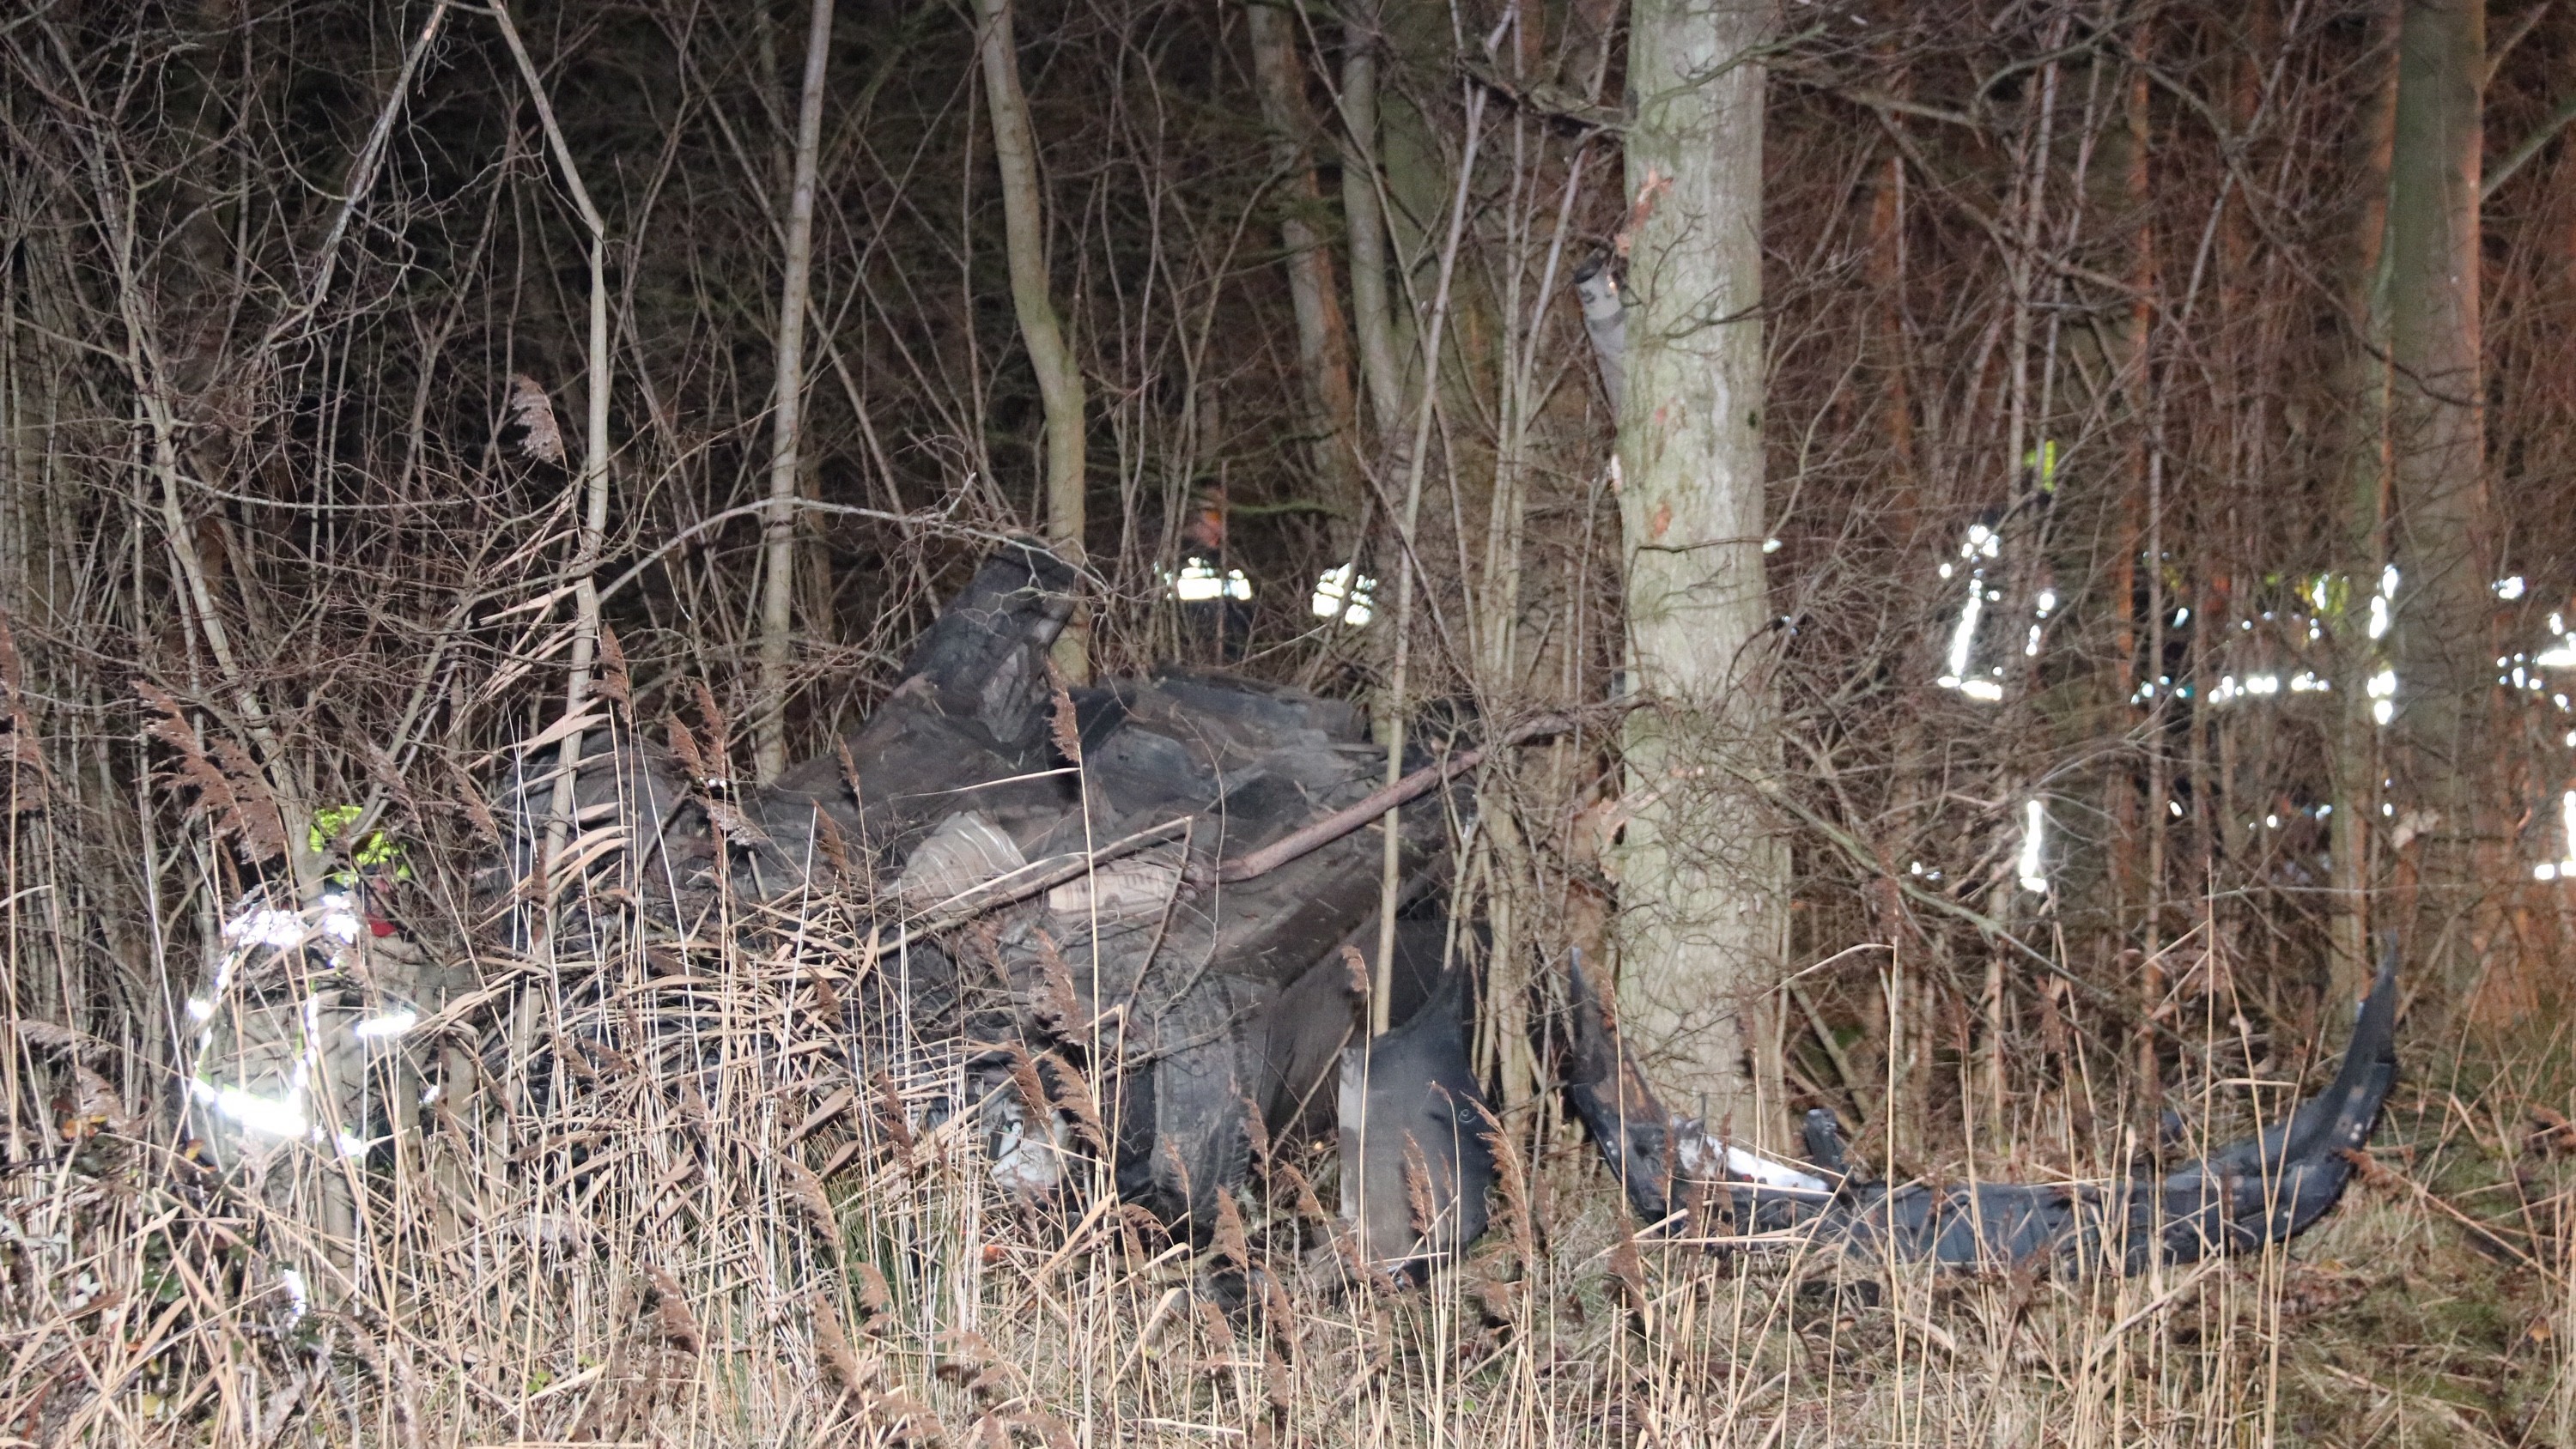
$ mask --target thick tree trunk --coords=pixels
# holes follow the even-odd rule
[[[2393,54],[2387,57],[2351,146],[2353,169],[2363,178],[2348,264],[2346,310],[2358,332],[2348,341],[2338,390],[2347,410],[2343,425],[2343,573],[2348,582],[2336,627],[2337,669],[2329,760],[2334,794],[2332,861],[2335,897],[2329,1001],[2357,998],[2369,976],[2371,852],[2383,774],[2369,688],[2381,648],[2368,634],[2367,598],[2377,587],[2385,561],[2388,418],[2388,286],[2386,238],[2397,77]],[[2373,39],[2393,44],[2395,26],[2389,22]]]
[[[1014,307],[1042,399],[1045,425],[1046,535],[1056,555],[1079,570],[1084,566],[1085,470],[1084,384],[1051,296],[1035,144],[1018,71],[1009,0],[975,0],[981,26],[981,57],[1004,201],[1009,271]],[[1069,676],[1080,682],[1088,677],[1087,630],[1080,614],[1059,638],[1053,657]]]
[[[2480,299],[2480,184],[2485,53],[2483,0],[2406,0],[2399,23],[2397,91],[2387,219],[2392,551],[2401,574],[2390,641],[2397,680],[2394,763],[2401,811],[2418,810],[2426,918],[2417,924],[2449,946],[2437,953],[2426,940],[2417,951],[2440,978],[2460,987],[2474,952],[2452,922],[2470,902],[2476,843],[2493,823],[2484,794],[2489,772],[2482,758],[2490,680],[2495,523],[2484,475]]]
[[[1620,428],[1630,661],[1635,687],[1658,696],[1664,707],[1631,715],[1625,743],[1632,808],[1619,861],[1621,981],[1630,1029],[1688,1110],[1705,1100],[1713,1129],[1764,1137],[1777,1102],[1758,1103],[1746,1059],[1765,1059],[1761,990],[1774,976],[1784,944],[1786,855],[1755,802],[1778,771],[1764,570],[1764,359],[1759,322],[1764,72],[1746,54],[1764,38],[1767,7],[1749,0],[1639,0],[1632,10],[1629,79],[1637,116],[1627,138],[1627,173],[1634,214],[1628,290],[1626,393]]]
[[[786,768],[785,729],[794,599],[795,526],[804,376],[804,347],[820,127],[830,48],[833,0],[813,0],[792,165],[776,355],[772,461],[767,509],[755,730],[755,778],[769,784]]]
[[[1298,338],[1298,357],[1315,439],[1314,463],[1338,522],[1336,552],[1345,551],[1356,534],[1362,494],[1353,451],[1358,436],[1349,336],[1332,275],[1331,258],[1313,218],[1320,209],[1321,192],[1309,143],[1314,124],[1307,104],[1295,26],[1285,10],[1270,0],[1253,0],[1247,10],[1256,81],[1275,166],[1286,177],[1280,229]]]

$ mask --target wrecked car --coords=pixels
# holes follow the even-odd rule
[[[876,967],[848,1031],[894,1059],[928,1041],[962,1044],[936,1115],[974,1114],[994,1179],[1026,1195],[1058,1190],[1076,1161],[1105,1165],[1119,1197],[1204,1240],[1251,1173],[1258,1144],[1282,1137],[1339,1141],[1343,1208],[1359,1260],[1383,1271],[1450,1258],[1485,1230],[1495,1124],[1469,1062],[1474,983],[1440,962],[1453,826],[1472,806],[1456,781],[1480,750],[1415,751],[1397,785],[1353,705],[1230,676],[1176,672],[1070,688],[1050,676],[1046,654],[1073,609],[1075,573],[1034,542],[997,550],[928,628],[892,694],[842,746],[760,788],[723,778],[682,730],[666,745],[606,738],[567,771],[550,753],[523,752],[496,794],[503,847],[486,883],[532,951],[634,931],[684,947],[746,901],[791,916],[830,903]],[[1653,1231],[1713,1222],[1733,1241],[1805,1245],[1956,1265],[2035,1264],[2066,1272],[2123,1271],[2252,1247],[2300,1232],[2333,1205],[2395,1077],[2393,962],[2380,971],[2335,1084],[2279,1125],[2191,1164],[2099,1182],[2032,1185],[1868,1182],[1849,1169],[1830,1114],[1810,1114],[1805,1164],[1720,1141],[1664,1107],[1625,1046],[1601,982],[1574,962],[1564,985],[1573,1023],[1559,1084],[1639,1217]],[[199,1031],[189,1109],[201,1135],[311,1140],[350,1153],[401,1122],[383,1103],[418,1087],[363,1065],[366,1026],[442,1012],[461,984],[421,969],[370,975],[357,960],[377,944],[357,921],[307,914],[232,939],[190,1009]],[[1393,906],[1415,918],[1382,977],[1377,967],[1388,827],[1396,830]],[[1394,1030],[1372,1040],[1366,1027],[1371,979],[1392,980]],[[330,1000],[256,984],[331,977],[351,982]],[[372,1097],[319,1085],[340,1078],[373,1082]],[[1563,723],[1541,720],[1492,742],[1531,738]]]

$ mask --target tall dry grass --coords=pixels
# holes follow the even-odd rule
[[[2122,1280],[1942,1273],[1910,1265],[1640,1239],[1584,1142],[1514,1118],[1494,1229],[1470,1260],[1415,1288],[1348,1280],[1331,1246],[1337,1226],[1287,1186],[1291,1165],[1333,1198],[1330,1157],[1317,1145],[1278,1142],[1229,1224],[1195,1244],[1116,1204],[1096,1167],[1076,1160],[1060,1199],[1029,1203],[992,1185],[972,1111],[928,1121],[963,1086],[964,1043],[905,1039],[896,1007],[903,961],[872,949],[861,897],[723,903],[681,943],[626,891],[601,890],[550,939],[512,951],[509,911],[418,915],[407,938],[471,966],[474,985],[378,1054],[375,1083],[431,1097],[414,1126],[360,1158],[274,1143],[219,1177],[178,1151],[172,1047],[85,1036],[43,1002],[12,1001],[7,1169],[0,1197],[0,1433],[36,1444],[1338,1444],[2564,1444],[2576,1413],[2569,1300],[2564,1054],[2411,1042],[2408,1078],[2344,1207],[2290,1249]],[[12,984],[78,976],[75,891],[41,816],[13,816]],[[2029,1104],[2033,1138],[1950,1170],[2040,1176],[2042,1100]],[[2236,1083],[2197,1084],[2212,1129],[2243,1126]]]

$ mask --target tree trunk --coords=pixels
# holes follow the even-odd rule
[[[1438,358],[1426,359],[1422,343],[1423,315],[1434,280],[1455,162],[1442,145],[1443,121],[1431,104],[1454,77],[1459,56],[1448,7],[1433,0],[1356,0],[1370,12],[1379,47],[1375,145],[1376,175],[1383,183],[1381,217],[1389,239],[1394,287],[1390,297],[1391,355],[1401,379],[1409,386],[1430,387],[1442,364]]]
[[[2489,695],[2495,526],[2484,476],[2480,295],[2480,184],[2485,53],[2483,0],[2405,0],[2399,23],[2397,88],[2387,224],[2389,292],[2391,551],[2402,574],[2395,598],[2390,652],[2397,677],[2394,763],[2401,812],[2422,810],[2413,832],[2424,839],[2418,863],[2428,916],[2416,925],[2428,935],[2414,954],[2456,989],[2473,954],[2450,924],[2467,905],[2475,877],[2474,845],[2492,824],[2484,796],[2483,727]]]
[[[584,503],[571,572],[575,579],[575,627],[569,662],[565,719],[580,719],[590,698],[600,639],[601,613],[597,574],[602,554],[607,515],[610,402],[614,364],[610,346],[605,225],[586,188],[541,81],[504,0],[496,0],[491,9],[528,89],[548,145],[588,237],[589,289],[585,449],[577,482]],[[564,738],[558,752],[559,777],[552,797],[544,858],[549,868],[567,843],[573,820],[573,784],[584,756],[585,730],[576,729]]]
[[[1353,321],[1362,373],[1377,434],[1384,440],[1398,436],[1404,415],[1388,283],[1387,231],[1378,189],[1379,116],[1377,70],[1378,28],[1374,0],[1350,0],[1345,19],[1341,102],[1345,135],[1341,179],[1348,240]]]
[[[803,347],[808,299],[818,148],[831,39],[833,0],[813,0],[792,167],[776,353],[772,456],[766,521],[757,702],[755,708],[755,768],[757,781],[769,784],[786,768],[785,725],[794,599],[795,530],[804,367]]]
[[[1764,1058],[1760,990],[1777,974],[1786,917],[1785,852],[1756,804],[1778,773],[1764,569],[1764,359],[1759,321],[1764,71],[1744,55],[1764,39],[1767,7],[1745,0],[1639,0],[1632,10],[1629,84],[1637,106],[1625,154],[1632,212],[1625,404],[1619,425],[1632,685],[1660,698],[1662,709],[1632,714],[1624,742],[1632,812],[1619,862],[1622,993],[1633,1038],[1665,1057],[1654,1066],[1688,1104],[1705,1101],[1713,1129],[1767,1138],[1777,1094],[1758,1100],[1746,1058]]]
[[[1409,711],[1408,666],[1420,561],[1416,546],[1430,435],[1435,416],[1436,395],[1426,384],[1416,407],[1413,434],[1404,454],[1405,472],[1401,506],[1395,515],[1396,599],[1391,632],[1392,644],[1382,728],[1386,750],[1386,782],[1391,786],[1401,777]],[[1466,141],[1457,169],[1446,237],[1439,253],[1437,280],[1421,341],[1425,379],[1433,378],[1450,309],[1456,269],[1467,222],[1485,98],[1481,90],[1470,95],[1466,116]],[[1376,975],[1371,1002],[1371,1035],[1388,1031],[1398,889],[1401,880],[1399,812],[1391,808],[1384,817],[1384,850]]]
[[[1257,87],[1276,169],[1286,176],[1284,212],[1280,228],[1298,337],[1299,364],[1314,435],[1313,461],[1336,519],[1336,553],[1343,553],[1356,538],[1362,494],[1352,451],[1359,438],[1351,372],[1349,336],[1332,276],[1331,257],[1312,218],[1320,208],[1320,189],[1309,144],[1314,125],[1307,103],[1294,26],[1284,9],[1269,0],[1257,0],[1246,6]]]
[[[2117,607],[2115,688],[2120,732],[2136,737],[2159,706],[2138,710],[2137,560],[2149,541],[2151,449],[2156,411],[2152,342],[2158,281],[2154,208],[2150,171],[2153,143],[2149,74],[2155,40],[2150,22],[2141,22],[2131,39],[2131,66],[2125,101],[2123,191],[2132,221],[2130,279],[2134,288],[2121,363],[2130,429],[2124,456],[2125,537],[2112,591]],[[2152,1025],[2163,1003],[2161,956],[2161,878],[2142,878],[2136,854],[2140,833],[2151,834],[2157,845],[2148,852],[2160,870],[2166,820],[2162,742],[2156,740],[2150,774],[2153,786],[2141,812],[2131,771],[2117,772],[2117,796],[2111,813],[2115,929],[2124,944],[2131,927],[2130,897],[2143,909],[2144,943],[2137,981],[2138,1023],[2135,1051],[2142,1099],[2151,1104],[2160,1097],[2157,1041]],[[2161,671],[2161,658],[2149,658],[2143,676],[2153,681]],[[2160,566],[2150,552],[2150,574]]]
[[[23,626],[37,613],[39,622],[51,625],[50,610],[37,611],[32,606],[49,592],[51,552],[38,443],[44,415],[39,389],[47,390],[43,374],[30,365],[31,345],[21,340],[19,321],[26,308],[20,294],[21,268],[13,268],[0,279],[0,480],[0,568],[0,627]],[[16,255],[26,230],[14,217],[0,237],[0,247]]]
[[[1009,274],[1015,312],[1041,395],[1045,427],[1046,536],[1057,555],[1079,570],[1084,566],[1085,474],[1084,385],[1051,297],[1035,144],[1019,76],[1009,0],[975,0],[982,29],[980,48],[1005,212]],[[1088,680],[1088,629],[1079,613],[1059,639],[1052,657],[1076,682]]]
[[[2386,237],[2397,67],[2389,54],[2352,144],[2354,171],[2363,178],[2348,264],[2346,310],[2358,332],[2348,343],[2338,389],[2346,410],[2342,433],[2344,507],[2342,572],[2348,581],[2335,622],[2337,660],[2329,758],[2333,792],[2332,851],[2335,900],[2329,1000],[2355,1000],[2369,980],[2371,849],[2383,775],[2368,682],[2377,669],[2379,646],[2367,636],[2367,598],[2378,586],[2385,553],[2388,419],[2388,289]],[[2393,23],[2373,35],[2378,44],[2393,43]],[[2335,603],[2330,590],[2320,611]]]

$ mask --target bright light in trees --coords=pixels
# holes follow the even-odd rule
[[[1247,602],[1252,596],[1252,586],[1242,570],[1234,569],[1221,573],[1203,558],[1190,557],[1178,574],[1165,574],[1175,599],[1185,603],[1211,601],[1224,598]]]
[[[2049,886],[2043,872],[2043,845],[2045,825],[2044,806],[2040,800],[2032,799],[2026,803],[2025,836],[2018,864],[2019,881],[2024,889],[2036,893],[2045,894]]]
[[[1325,571],[1320,575],[1310,599],[1310,613],[1319,618],[1340,617],[1344,623],[1354,626],[1366,625],[1373,616],[1373,592],[1378,581],[1368,576],[1358,576],[1356,587],[1349,586],[1353,567],[1344,564]]]

